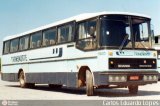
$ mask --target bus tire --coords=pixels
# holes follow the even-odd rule
[[[91,72],[88,70],[86,70],[86,92],[87,96],[93,96],[94,94],[93,80],[93,78]]]
[[[23,71],[21,71],[19,75],[19,80],[20,86],[21,88],[25,88],[29,86],[28,85],[26,82],[25,76]]]
[[[128,86],[129,92],[131,94],[137,94],[138,92],[138,85],[130,85],[132,86]]]
[[[19,77],[19,81],[21,89],[22,88],[34,88],[35,87],[35,83],[26,83],[26,79],[23,71],[21,71]]]

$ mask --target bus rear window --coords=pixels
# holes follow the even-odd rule
[[[10,43],[10,41],[8,41],[4,43],[4,48],[3,53],[5,54],[9,53]]]

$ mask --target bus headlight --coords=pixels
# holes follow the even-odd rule
[[[109,56],[113,56],[113,52],[111,51],[109,51],[108,54]]]
[[[144,81],[157,81],[158,80],[158,76],[154,75],[144,75],[143,78]]]
[[[152,63],[155,64],[156,63],[153,59]]]
[[[116,76],[115,79],[116,82],[119,81],[119,76]]]
[[[149,76],[149,80],[152,80],[152,76]]]
[[[153,80],[158,80],[158,78],[155,74],[153,77]]]
[[[157,57],[157,52],[153,52],[153,56],[156,57]]]
[[[114,80],[113,76],[109,76],[109,82],[113,81]]]
[[[144,75],[143,80],[146,81],[148,80],[146,79],[148,79],[146,75]]]
[[[127,80],[127,76],[125,75],[109,75],[109,82],[126,82]]]
[[[122,76],[121,79],[121,81],[125,82],[127,78],[124,76]]]
[[[110,61],[110,64],[114,64],[114,62],[112,61]]]

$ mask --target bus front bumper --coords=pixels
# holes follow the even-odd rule
[[[104,85],[115,85],[122,86],[137,85],[143,85],[148,84],[157,83],[158,79],[158,72],[156,71],[152,71],[148,72],[150,71],[145,72],[147,71],[142,72],[138,71],[140,72],[135,71],[137,72],[130,71],[126,72],[122,71],[120,72],[114,71],[110,72],[110,71],[108,72],[103,72],[95,73],[93,73],[97,75],[93,75],[98,77],[94,77],[94,79],[95,85],[99,86]]]

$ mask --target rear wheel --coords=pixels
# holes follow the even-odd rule
[[[93,78],[91,72],[88,70],[86,70],[86,92],[87,96],[93,96],[94,94],[93,80]]]
[[[130,85],[132,86],[128,86],[129,92],[131,94],[137,94],[138,92],[138,85]]]
[[[35,84],[33,83],[26,83],[26,79],[25,75],[23,71],[21,71],[19,76],[19,80],[20,86],[21,88],[25,88],[30,87],[31,88],[35,87]]]
[[[19,79],[20,87],[25,88],[27,87],[27,82],[26,84],[25,76],[23,71],[21,71],[19,77]]]

